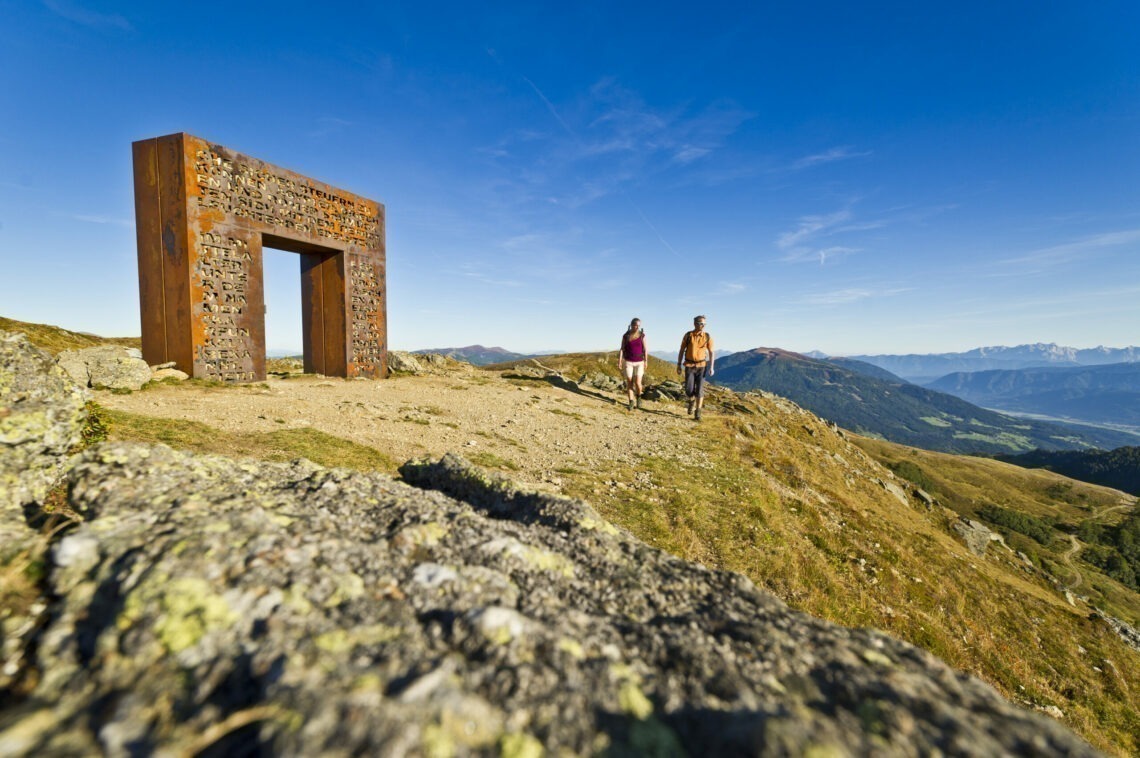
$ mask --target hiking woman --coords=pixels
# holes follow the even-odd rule
[[[619,369],[623,371],[626,382],[629,409],[641,408],[642,381],[648,360],[648,350],[645,332],[641,327],[641,319],[635,318],[630,322],[627,332],[623,334],[619,356]]]

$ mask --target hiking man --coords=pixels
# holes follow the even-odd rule
[[[713,340],[710,334],[704,331],[706,320],[705,315],[699,315],[694,318],[694,328],[683,336],[677,362],[677,373],[681,374],[684,367],[686,396],[688,396],[688,413],[693,415],[698,422],[701,418],[701,409],[703,404],[705,377],[713,377],[715,360]]]

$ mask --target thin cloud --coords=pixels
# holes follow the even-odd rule
[[[511,251],[529,249],[543,242],[543,237],[538,234],[531,233],[529,234],[516,235],[505,240],[500,245],[505,249]]]
[[[1058,265],[1085,258],[1089,255],[1105,249],[1136,243],[1140,243],[1140,228],[1122,231],[1103,233],[1073,242],[1037,250],[1022,256],[1006,259],[999,263],[1006,265],[1047,267]]]
[[[74,220],[82,222],[103,225],[112,225],[130,228],[134,228],[135,224],[133,220],[90,214],[78,214],[71,216]]]
[[[718,295],[727,296],[731,296],[739,294],[747,290],[747,286],[745,284],[734,282],[721,282],[717,292]]]
[[[499,287],[508,287],[512,288],[523,287],[524,283],[516,280],[502,279],[496,279],[478,272],[470,271],[462,272],[462,276],[469,278],[484,284]]]
[[[849,209],[844,209],[828,215],[813,215],[801,217],[798,226],[795,230],[783,233],[777,238],[776,245],[783,250],[787,250],[795,247],[810,239],[851,219],[853,215]]]
[[[819,165],[871,155],[873,151],[855,151],[846,145],[829,149],[824,152],[802,157],[791,164],[790,170],[801,170]]]
[[[844,305],[874,298],[890,297],[910,290],[912,288],[896,288],[880,289],[858,288],[846,288],[828,292],[818,293],[804,297],[802,302],[808,305],[817,306],[825,306]]]
[[[342,132],[347,128],[354,125],[352,121],[336,117],[327,116],[317,118],[317,124],[316,129],[308,133],[310,137],[323,137],[328,136]]]
[[[793,248],[783,257],[779,259],[783,262],[795,263],[808,262],[818,262],[821,266],[832,260],[859,252],[862,249],[842,246],[832,246],[820,249],[806,248]]]
[[[66,20],[93,29],[115,29],[128,32],[135,30],[132,25],[124,16],[119,14],[94,11],[67,0],[44,0],[44,5],[49,11]]]
[[[687,164],[706,156],[710,154],[712,150],[708,148],[689,146],[685,146],[673,156],[673,160],[678,163]]]

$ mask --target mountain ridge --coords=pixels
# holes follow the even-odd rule
[[[986,407],[1022,413],[1038,414],[1084,421],[1140,428],[1140,363],[1116,363],[1091,366],[1024,368],[949,374],[924,386],[947,393]]]
[[[1111,448],[1134,443],[1137,437],[1123,432],[1066,426],[1010,417],[974,405],[962,399],[912,384],[887,381],[846,367],[830,360],[820,361],[780,348],[758,348],[730,355],[718,361],[715,380],[737,390],[761,389],[779,394],[848,429],[910,445],[948,452],[987,454],[1045,449]]]
[[[876,365],[912,382],[924,384],[950,373],[1002,369],[1016,369],[1060,364],[1071,365],[1095,365],[1140,361],[1140,347],[1132,346],[1117,348],[1102,346],[1091,348],[1076,348],[1050,343],[1029,343],[1015,346],[987,346],[960,352],[913,354],[852,355],[848,357]]]

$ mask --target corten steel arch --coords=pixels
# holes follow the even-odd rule
[[[152,365],[172,361],[191,376],[232,382],[259,381],[266,378],[262,247],[267,246],[300,254],[305,371],[333,376],[378,378],[387,376],[385,253],[385,217],[383,205],[183,133],[133,142],[143,357]]]

